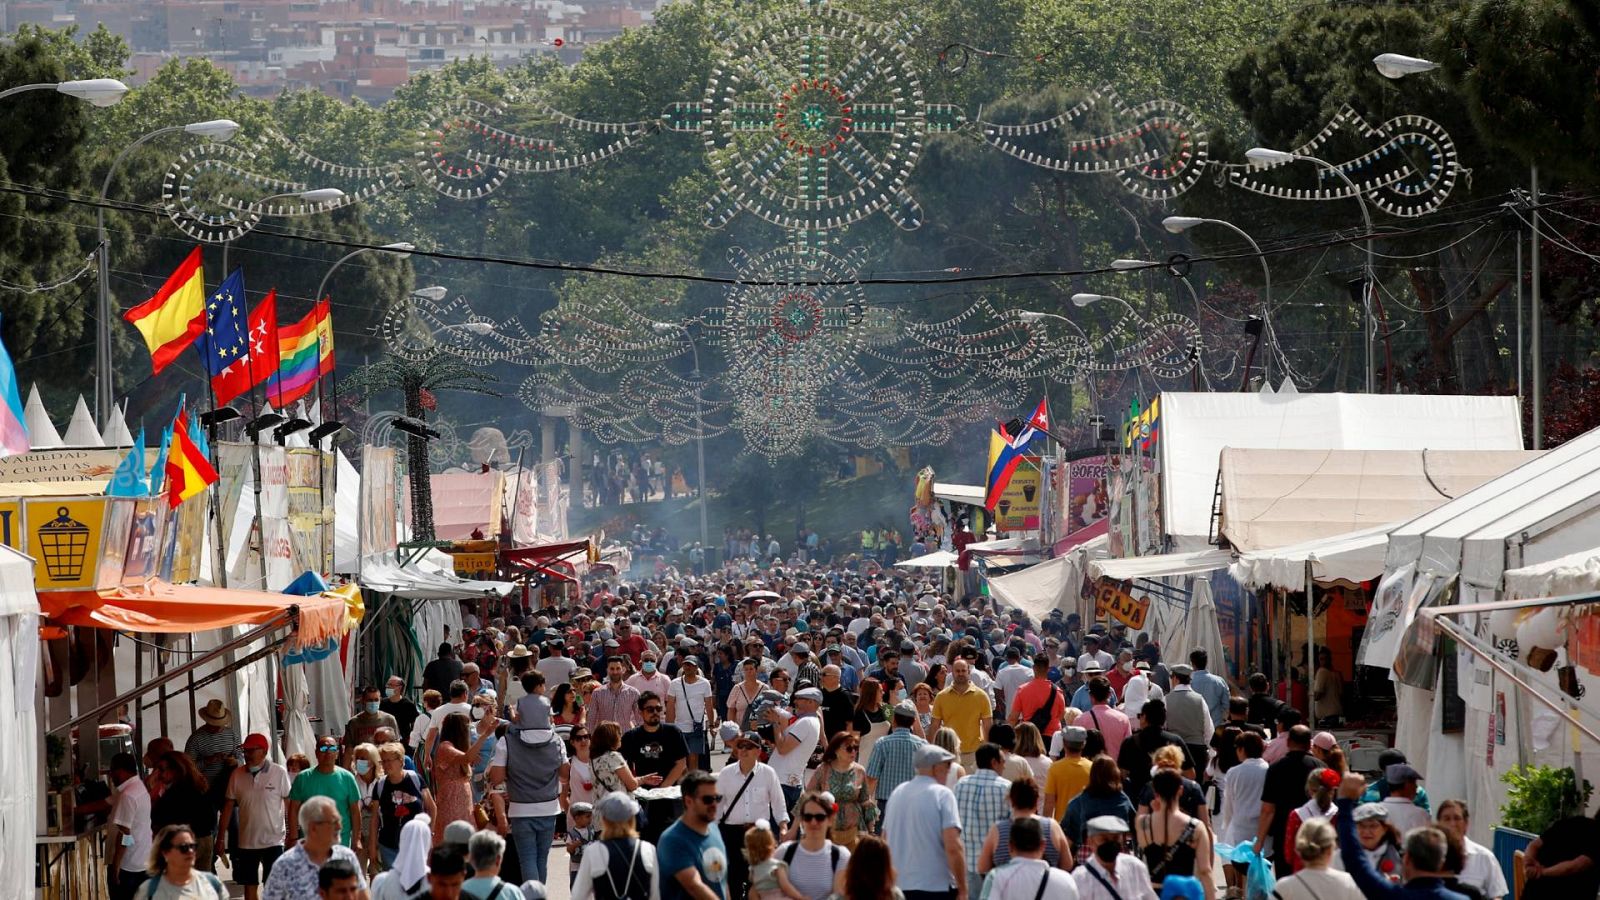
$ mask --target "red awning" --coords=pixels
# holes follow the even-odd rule
[[[592,543],[587,539],[577,540],[522,548],[518,548],[502,551],[502,563],[509,565],[517,565],[529,567],[537,563],[545,563],[578,553],[590,553]]]
[[[1109,526],[1109,519],[1104,518],[1074,532],[1066,538],[1055,543],[1052,548],[1053,555],[1059,557],[1078,545],[1108,534]]]

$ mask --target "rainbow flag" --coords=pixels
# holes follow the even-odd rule
[[[24,409],[13,363],[8,351],[0,343],[0,457],[29,452],[31,446],[24,419]]]
[[[187,410],[181,408],[172,426],[172,441],[166,463],[167,494],[169,507],[175,508],[187,500],[202,493],[211,484],[219,480],[218,474],[191,436]]]
[[[140,331],[151,354],[154,372],[159,373],[207,330],[207,298],[204,283],[201,250],[197,245],[152,298],[126,311],[122,316]]]
[[[284,409],[309,393],[316,385],[321,375],[331,372],[333,368],[333,339],[329,300],[325,298],[317,303],[313,310],[299,322],[278,327],[279,371],[268,383],[267,392],[269,401],[275,409]]]

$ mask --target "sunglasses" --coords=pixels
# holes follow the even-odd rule
[[[846,745],[840,749],[854,753],[859,752],[859,745]]]
[[[803,813],[801,817],[804,821],[818,823],[826,821],[828,817],[828,813]]]
[[[192,842],[172,844],[169,849],[175,850],[181,853],[187,854],[196,852],[199,844]]]
[[[336,752],[338,749],[337,745],[319,745],[316,751],[323,753],[332,752]]]
[[[590,735],[586,734],[575,734],[571,736],[571,740],[575,742],[582,740],[590,740]]]
[[[710,805],[715,805],[721,803],[723,798],[721,794],[707,794],[696,798],[701,802]]]
[[[642,708],[642,712],[659,712],[663,711],[663,707],[660,705],[650,705]]]

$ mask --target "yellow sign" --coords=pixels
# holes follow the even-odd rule
[[[38,561],[35,570],[36,589],[40,591],[94,589],[97,585],[96,577],[105,542],[105,520],[109,506],[107,497],[95,498],[58,498],[30,499],[25,502],[28,552]],[[124,533],[122,546],[116,551],[119,559],[126,546]]]
[[[1002,532],[1040,529],[1041,489],[1041,478],[1037,457],[1026,457],[1015,469],[1007,486],[1002,492],[994,510],[996,527]]]
[[[466,552],[452,554],[455,572],[459,575],[466,576],[485,574],[493,575],[497,572],[496,554],[492,552]]]
[[[1143,630],[1151,602],[1148,596],[1134,597],[1131,592],[1131,582],[1117,582],[1101,578],[1096,591],[1095,602],[1096,618],[1108,617],[1124,624],[1135,631]]]

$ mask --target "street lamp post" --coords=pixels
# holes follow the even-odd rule
[[[1532,429],[1533,449],[1543,449],[1543,428],[1542,419],[1544,374],[1542,363],[1542,303],[1540,257],[1541,216],[1539,206],[1539,183],[1537,163],[1530,163],[1531,265],[1530,351],[1531,359]],[[1410,75],[1430,72],[1438,67],[1436,63],[1425,59],[1392,53],[1383,53],[1375,57],[1373,62],[1380,74],[1390,79],[1399,79]],[[1520,361],[1518,368],[1519,386],[1521,377]],[[1521,314],[1520,296],[1518,302],[1518,314]]]
[[[1375,368],[1374,341],[1376,330],[1372,299],[1376,286],[1373,227],[1367,202],[1361,190],[1343,170],[1321,158],[1309,155],[1258,147],[1246,151],[1246,158],[1258,166],[1267,167],[1297,161],[1311,162],[1334,174],[1348,186],[1360,206],[1366,233],[1366,282],[1363,298],[1365,321],[1364,346],[1366,365],[1366,393],[1375,391]]]
[[[145,134],[125,146],[114,158],[103,181],[97,206],[98,280],[96,343],[96,417],[103,431],[108,425],[114,402],[114,366],[112,346],[111,305],[109,290],[109,264],[110,244],[105,225],[105,208],[112,182],[122,163],[134,149],[157,137],[181,132],[222,142],[230,140],[241,127],[230,119],[217,119],[161,128]]]
[[[1262,328],[1267,335],[1271,336],[1270,317],[1272,306],[1272,287],[1270,269],[1267,259],[1258,242],[1247,232],[1238,226],[1225,220],[1211,218],[1180,216],[1170,216],[1163,219],[1162,224],[1170,233],[1179,234],[1199,225],[1216,225],[1230,229],[1248,242],[1255,253],[1262,267],[1264,282],[1264,300],[1262,310]],[[1269,352],[1262,360],[1264,378],[1270,383],[1270,370],[1271,356]],[[1250,372],[1245,371],[1244,383],[1248,384]]]
[[[415,249],[414,245],[408,242],[396,242],[377,247],[364,247],[350,252],[341,257],[332,264],[319,283],[317,290],[313,297],[313,301],[319,301],[322,297],[327,284],[336,270],[346,262],[363,253],[370,252],[383,253],[394,256],[402,260],[408,258]]]
[[[39,83],[19,86],[0,91],[0,100],[17,94],[40,90],[53,90],[62,94],[84,100],[97,107],[107,107],[117,104],[130,90],[121,80],[106,78],[95,79],[78,80],[55,83]]]
[[[250,204],[251,207],[266,203],[278,199],[293,197],[310,204],[318,205],[335,202],[342,199],[346,194],[339,188],[320,188],[301,191],[294,191],[275,194],[264,197]],[[222,242],[223,256],[222,270],[226,273],[228,266],[228,257],[232,239]]]
[[[693,370],[692,375],[697,382],[695,393],[697,461],[697,487],[701,548],[703,553],[709,550],[709,540],[705,486],[704,425],[700,380],[702,376],[697,345],[686,323],[674,322],[655,322],[652,327],[655,332],[664,334],[680,330],[692,352]]]
[[[1088,335],[1076,322],[1069,318],[1058,314],[1039,311],[1032,311],[1024,310],[1017,313],[1020,321],[1031,324],[1040,322],[1046,319],[1052,319],[1060,321],[1071,327],[1084,340],[1086,347],[1090,342]],[[1085,367],[1084,372],[1084,384],[1089,397],[1091,417],[1098,415],[1098,398],[1092,373]]]

